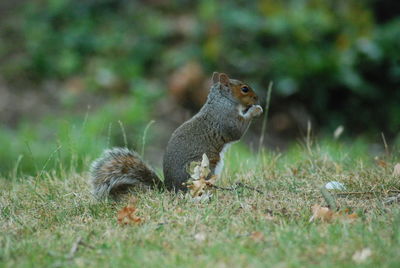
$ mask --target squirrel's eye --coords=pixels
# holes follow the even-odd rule
[[[249,87],[245,86],[244,85],[241,89],[242,92],[247,93],[249,92]]]

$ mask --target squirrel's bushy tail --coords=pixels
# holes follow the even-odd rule
[[[110,195],[116,195],[121,192],[122,192],[132,185],[141,184],[152,186],[161,187],[163,183],[153,170],[146,164],[144,162],[137,153],[126,148],[113,148],[103,152],[102,156],[93,162],[90,169],[91,182],[94,196],[100,199],[104,198]]]

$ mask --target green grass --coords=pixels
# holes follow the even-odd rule
[[[120,226],[117,222],[117,211],[126,205],[130,195],[119,202],[97,202],[91,197],[87,183],[87,174],[70,171],[44,172],[41,176],[9,179],[1,179],[0,267],[220,267],[355,267],[400,267],[400,210],[398,204],[384,205],[381,201],[393,194],[389,190],[400,190],[400,181],[392,176],[393,165],[399,160],[395,155],[382,157],[387,167],[378,166],[364,145],[323,142],[309,151],[299,146],[280,154],[268,152],[258,155],[249,151],[240,144],[235,145],[228,154],[224,174],[218,185],[228,187],[238,181],[261,190],[264,194],[241,188],[231,191],[215,190],[210,202],[198,203],[179,194],[149,190],[136,190],[131,193],[137,200],[137,215],[143,218],[143,224]],[[341,182],[347,187],[347,191],[374,191],[373,194],[335,197],[340,209],[348,208],[360,217],[353,222],[339,221],[330,223],[310,222],[312,204],[326,204],[318,189],[327,182],[333,180]],[[351,259],[355,252],[369,247],[373,254],[359,265]],[[82,242],[75,253],[70,254],[71,249],[80,237]]]
[[[142,93],[135,93],[132,97],[114,99],[105,105],[96,109],[87,109],[86,116],[82,116],[81,112],[74,113],[48,115],[38,122],[22,121],[13,131],[4,127],[0,131],[0,175],[10,177],[10,171],[20,174],[32,174],[42,169],[59,171],[66,169],[85,170],[85,160],[99,154],[101,150],[112,145],[124,146],[123,131],[127,132],[127,142],[130,147],[140,147],[144,128],[150,120],[149,116],[151,107],[147,96],[141,96]],[[11,177],[16,175],[12,173]]]

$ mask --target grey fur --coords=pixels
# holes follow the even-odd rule
[[[229,88],[224,86],[220,83],[217,83],[212,86],[206,102],[198,113],[188,121],[182,124],[179,128],[175,130],[168,143],[163,162],[164,180],[165,186],[170,190],[186,190],[182,183],[186,182],[190,176],[187,172],[187,166],[193,161],[200,161],[204,152],[206,153],[209,159],[218,158],[221,151],[225,144],[239,140],[249,127],[252,118],[262,113],[262,108],[257,105],[250,108],[247,112],[243,113],[244,109],[239,102],[232,95]],[[210,165],[212,174],[214,173],[215,165]],[[239,81],[231,79],[231,83],[240,83]]]
[[[153,186],[154,185],[159,185],[162,183],[153,170],[148,165],[143,162],[137,153],[126,148],[113,148],[103,152],[102,156],[92,163],[90,170],[92,189],[93,195],[99,199],[104,198],[113,193],[114,190],[126,188],[133,185],[142,184]],[[134,166],[129,165],[133,162],[137,164]]]
[[[258,105],[254,105],[247,109],[234,97],[229,86],[217,81],[211,88],[206,102],[198,113],[174,131],[168,143],[163,162],[164,182],[167,189],[172,190],[188,190],[181,184],[187,181],[190,177],[186,170],[191,161],[200,161],[204,152],[210,160],[211,175],[213,174],[220,158],[220,153],[226,144],[239,140],[247,130],[253,117],[262,114],[262,108]],[[143,184],[151,186],[162,187],[163,183],[149,166],[144,163],[136,152],[123,148],[114,148],[105,151],[101,157],[92,163],[90,170],[93,193],[97,198],[103,198],[117,193],[134,185]],[[229,83],[233,85],[241,85],[240,81],[230,79]],[[221,80],[221,74],[215,73],[213,77],[214,83],[219,75]],[[222,74],[226,84],[227,76]]]

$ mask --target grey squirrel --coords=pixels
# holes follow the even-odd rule
[[[163,161],[164,182],[160,179],[152,169],[140,157],[136,152],[123,148],[113,148],[105,151],[101,157],[93,162],[90,169],[91,182],[93,189],[93,194],[99,199],[109,196],[117,196],[128,188],[138,184],[142,184],[158,188],[165,188],[169,190],[188,190],[183,184],[191,177],[187,170],[191,162],[201,160],[204,153],[209,157],[211,174],[219,176],[223,166],[223,155],[231,143],[239,140],[247,130],[253,118],[262,114],[263,110],[257,103],[258,97],[250,86],[238,80],[230,79],[227,74],[214,72],[212,78],[212,85],[206,102],[197,114],[177,128],[172,134],[167,146]]]

